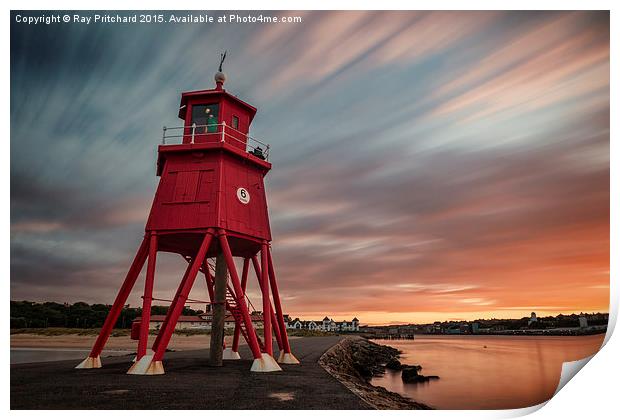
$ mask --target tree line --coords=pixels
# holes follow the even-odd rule
[[[49,302],[41,303],[26,301],[10,301],[10,328],[42,328],[53,327],[76,328],[100,328],[103,324],[107,315],[111,309],[111,305],[101,304],[94,304],[90,305],[84,302],[77,302],[72,304],[66,303]],[[122,310],[114,328],[130,328],[134,319],[141,316],[141,308],[132,308],[127,304]],[[152,315],[166,315],[169,306],[160,306],[154,305],[151,312]],[[199,315],[205,311],[185,307],[182,315]]]

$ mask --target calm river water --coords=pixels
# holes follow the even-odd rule
[[[389,345],[402,351],[401,362],[423,366],[422,375],[440,375],[440,379],[421,384],[403,384],[399,373],[387,370],[384,377],[372,379],[372,384],[383,387],[439,409],[494,409],[521,408],[538,404],[552,397],[558,385],[563,362],[578,360],[596,353],[602,344],[605,335],[569,337],[458,336],[416,336],[415,340],[374,340],[378,343]]]

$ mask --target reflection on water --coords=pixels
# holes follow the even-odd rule
[[[551,398],[558,385],[563,362],[582,359],[598,351],[605,337],[601,334],[594,336],[570,337],[444,336],[416,336],[415,340],[375,340],[376,342],[394,347],[402,351],[401,363],[423,365],[422,375],[439,375],[441,379],[419,384],[403,384],[399,373],[387,370],[384,377],[372,379],[372,384],[380,386],[440,409],[495,409],[520,408],[538,404]]]
[[[12,347],[10,353],[10,364],[54,361],[69,360],[80,360],[88,356],[90,349],[77,349],[55,348],[22,348]],[[131,352],[124,350],[104,350],[101,356],[116,355],[124,355]]]

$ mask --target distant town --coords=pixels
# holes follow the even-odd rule
[[[586,313],[538,317],[534,311],[528,316],[517,319],[479,319],[471,321],[437,321],[433,323],[375,326],[363,325],[357,317],[349,320],[337,321],[327,315],[322,320],[305,320],[284,314],[287,329],[294,331],[345,333],[356,333],[372,338],[410,338],[419,334],[460,335],[584,335],[602,333],[606,331],[608,320],[608,313]],[[25,301],[11,301],[11,329],[34,328],[100,328],[111,306],[103,304],[89,304],[81,302],[71,304],[50,302],[40,303]],[[207,305],[204,311],[185,308],[177,326],[178,330],[209,330],[211,326],[211,308]],[[115,328],[129,329],[135,321],[140,321],[141,310],[127,305],[123,310]],[[149,329],[156,330],[160,328],[169,307],[164,306],[153,306]],[[252,311],[251,320],[260,329],[262,322],[262,311]],[[225,324],[225,328],[234,328],[235,323],[232,316],[227,316]]]
[[[51,302],[39,303],[27,301],[11,301],[11,329],[34,328],[100,328],[104,321],[110,308],[110,305],[98,304],[89,305],[83,302],[79,302],[72,304]],[[332,332],[360,332],[359,320],[355,318],[348,320],[337,321],[326,316],[320,320],[301,320],[285,314],[283,317],[286,324],[286,328],[290,330]],[[210,305],[206,305],[205,310],[195,310],[189,307],[185,307],[177,323],[177,330],[210,330],[212,321],[212,313]],[[115,328],[126,329],[131,328],[135,322],[140,321],[141,308],[132,308],[128,304],[122,311]],[[168,309],[168,306],[152,306],[149,329],[157,330],[161,327]],[[253,310],[250,315],[251,320],[256,328],[261,328],[263,320],[262,311]],[[235,328],[235,321],[232,315],[228,313],[225,319],[225,328]]]
[[[365,326],[360,328],[360,333],[365,333],[372,337],[393,338],[410,338],[418,334],[461,335],[583,335],[603,333],[607,330],[608,318],[608,313],[585,313],[565,315],[538,317],[534,311],[528,316],[518,319],[479,319],[471,321],[437,321],[433,323],[379,326]]]

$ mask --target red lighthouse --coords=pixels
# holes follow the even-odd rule
[[[178,319],[186,303],[198,302],[187,298],[200,271],[205,278],[211,303],[223,305],[234,318],[236,325],[232,348],[226,349],[225,358],[238,358],[239,338],[243,336],[254,356],[253,371],[269,371],[280,370],[278,363],[289,364],[299,363],[291,353],[284,320],[270,248],[271,236],[263,178],[272,167],[268,160],[269,146],[249,137],[249,129],[257,109],[223,89],[225,77],[221,70],[215,75],[216,88],[182,93],[178,117],[185,121],[181,127],[164,128],[163,143],[158,149],[157,174],[160,179],[146,226],[143,240],[89,356],[77,368],[101,368],[100,354],[109,336],[145,262],[147,266],[136,361],[127,373],[134,374],[164,374],[162,360]],[[148,345],[149,325],[157,252],[178,253],[188,264],[159,332],[152,345]],[[251,264],[254,270],[262,293],[263,337],[259,337],[252,322],[245,293]],[[218,292],[208,259],[216,257],[224,265],[225,286],[218,293],[226,298],[220,302],[215,301]],[[280,353],[277,362],[273,359],[272,334],[276,340]],[[243,268],[240,276],[235,266],[234,258],[241,258]]]

